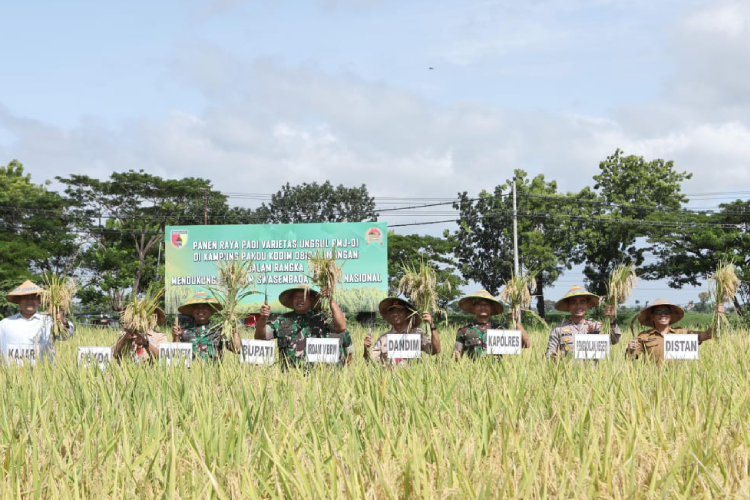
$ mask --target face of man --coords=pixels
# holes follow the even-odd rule
[[[307,293],[303,290],[298,290],[293,293],[292,299],[292,307],[295,313],[300,314],[305,314],[311,310],[313,305],[313,294]]]
[[[40,300],[39,295],[24,295],[19,298],[19,303],[21,315],[26,318],[30,318],[32,316],[37,312],[39,305]]]
[[[655,327],[661,329],[667,327],[671,324],[671,316],[672,312],[670,307],[666,306],[657,306],[651,310],[651,316],[653,319]]]
[[[198,304],[193,307],[192,311],[192,315],[197,325],[202,325],[208,323],[213,312],[213,308],[207,304]]]
[[[395,329],[399,330],[404,328],[407,326],[411,313],[407,308],[400,304],[394,304],[389,308],[387,312],[386,319]]]
[[[481,323],[486,323],[489,319],[491,315],[492,311],[492,305],[488,300],[480,299],[474,303],[474,307],[473,310],[477,320]]]
[[[572,297],[568,299],[569,306],[569,310],[571,314],[571,319],[579,321],[584,318],[589,306],[588,297]]]

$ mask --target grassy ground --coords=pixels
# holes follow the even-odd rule
[[[192,369],[122,365],[101,371],[76,367],[78,345],[112,345],[116,339],[111,331],[82,328],[74,339],[58,344],[54,367],[0,368],[3,397],[0,407],[0,459],[3,469],[0,491],[4,497],[148,498],[162,495],[171,498],[219,497],[352,498],[470,497],[489,498],[639,498],[748,497],[750,489],[750,431],[749,336],[740,330],[702,345],[698,362],[671,362],[660,368],[623,359],[628,333],[612,351],[612,358],[598,365],[543,361],[547,332],[531,331],[532,348],[512,359],[451,362],[450,356],[456,328],[440,328],[444,353],[418,364],[391,372],[365,364],[360,355],[364,328],[352,328],[357,352],[353,365],[343,370],[316,369],[309,373],[240,365],[230,352],[222,365],[196,363]]]

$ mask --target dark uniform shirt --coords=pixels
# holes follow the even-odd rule
[[[293,311],[281,315],[268,326],[272,331],[272,338],[277,338],[280,357],[283,366],[306,364],[306,338],[339,338],[339,364],[345,364],[348,355],[353,352],[353,348],[350,335],[347,329],[340,333],[334,333],[332,321],[320,312],[310,311],[304,314],[298,314]]]
[[[223,351],[222,325],[212,326],[210,324],[198,325],[184,329],[181,339],[182,342],[188,342],[192,343],[193,349],[193,357],[197,359],[212,360],[221,358]]]
[[[496,330],[500,330],[508,328],[504,324],[497,322],[491,322],[482,324],[475,322],[462,327],[458,330],[454,347],[454,351],[473,358],[478,357],[487,352],[487,331],[491,329]],[[500,358],[500,355],[495,356]]]

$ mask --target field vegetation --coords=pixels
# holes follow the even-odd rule
[[[366,330],[355,326],[350,330],[357,350],[353,364],[346,368],[282,372],[280,367],[244,366],[229,352],[222,364],[194,363],[193,368],[124,364],[101,370],[76,366],[77,346],[113,345],[117,337],[114,330],[81,327],[72,339],[58,343],[54,366],[0,367],[4,396],[0,405],[0,462],[3,468],[0,490],[4,497],[137,498],[460,498],[662,498],[747,497],[750,490],[750,385],[748,379],[750,340],[746,331],[735,329],[701,347],[700,361],[667,363],[662,367],[623,359],[629,332],[613,350],[611,359],[597,365],[543,360],[547,331],[530,331],[532,346],[517,358],[452,361],[450,355],[457,325],[439,325],[444,353],[403,369],[385,370],[362,361],[361,346]]]

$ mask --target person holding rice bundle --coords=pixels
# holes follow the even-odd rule
[[[195,321],[194,327],[182,328],[176,325],[172,329],[173,340],[179,342],[190,342],[193,346],[193,354],[194,358],[209,360],[215,360],[221,358],[225,342],[223,338],[221,325],[211,325],[210,321],[213,313],[222,309],[218,301],[203,291],[198,291],[177,310],[184,315],[192,316]],[[236,346],[237,339],[233,342],[226,342],[226,347],[233,352],[240,352],[241,346]]]
[[[600,298],[596,295],[574,285],[555,305],[555,309],[565,312],[570,312],[570,318],[564,320],[551,330],[545,357],[555,359],[568,354],[572,351],[573,341],[573,336],[577,334],[600,334],[603,323],[586,318],[586,313],[590,308],[598,306]],[[610,340],[612,345],[617,344],[622,336],[619,326],[615,324],[615,308],[608,305],[605,309],[605,316],[611,327]]]
[[[698,334],[698,344],[712,338],[712,327],[704,331],[692,331],[671,326],[680,321],[684,316],[684,310],[679,306],[661,299],[657,299],[638,314],[637,319],[642,325],[652,328],[641,332],[633,339],[629,341],[626,354],[631,359],[636,359],[645,353],[644,358],[650,359],[660,365],[664,359],[664,342],[666,334]],[[724,313],[724,305],[721,303],[717,303],[716,313]]]
[[[453,357],[458,358],[465,354],[472,358],[479,357],[487,351],[487,331],[491,329],[495,330],[506,329],[505,324],[491,321],[491,317],[502,314],[504,307],[502,303],[484,289],[459,299],[458,305],[461,309],[475,315],[475,321],[466,325],[458,330],[453,352]],[[529,348],[530,342],[528,334],[511,309],[511,320],[517,329],[521,331],[522,348]]]
[[[119,362],[122,358],[124,353],[130,351],[136,363],[151,361],[158,359],[159,351],[159,344],[166,341],[166,334],[153,330],[147,331],[145,335],[135,331],[123,329],[113,349],[113,358]],[[156,326],[159,327],[165,322],[166,316],[163,310],[157,307],[155,310],[156,322]]]
[[[19,305],[20,311],[0,321],[0,351],[4,356],[9,344],[33,345],[38,346],[38,355],[53,362],[54,354],[54,339],[52,333],[52,317],[38,312],[43,288],[28,280],[6,295],[6,301]],[[63,316],[59,314],[58,319],[67,331],[67,336],[73,335],[75,329],[74,325]]]
[[[426,312],[420,317],[415,306],[406,300],[395,297],[389,297],[379,302],[379,311],[382,317],[391,325],[391,329],[379,337],[373,345],[371,335],[366,336],[364,340],[364,359],[368,361],[378,361],[385,365],[402,365],[408,363],[409,359],[388,358],[388,344],[387,340],[389,334],[421,334],[421,349],[425,354],[437,355],[441,350],[440,340],[434,326],[432,316]],[[423,320],[430,324],[432,333],[429,337],[426,332],[418,327]]]
[[[276,337],[282,366],[304,366],[306,362],[306,338],[339,338],[339,365],[346,365],[352,360],[353,348],[344,313],[326,287],[320,293],[306,286],[299,286],[283,291],[279,296],[279,302],[293,311],[282,314],[269,324],[270,308],[268,304],[262,305],[255,329],[255,340],[272,340]],[[328,297],[330,306],[330,317],[321,311],[320,303],[321,297]]]

